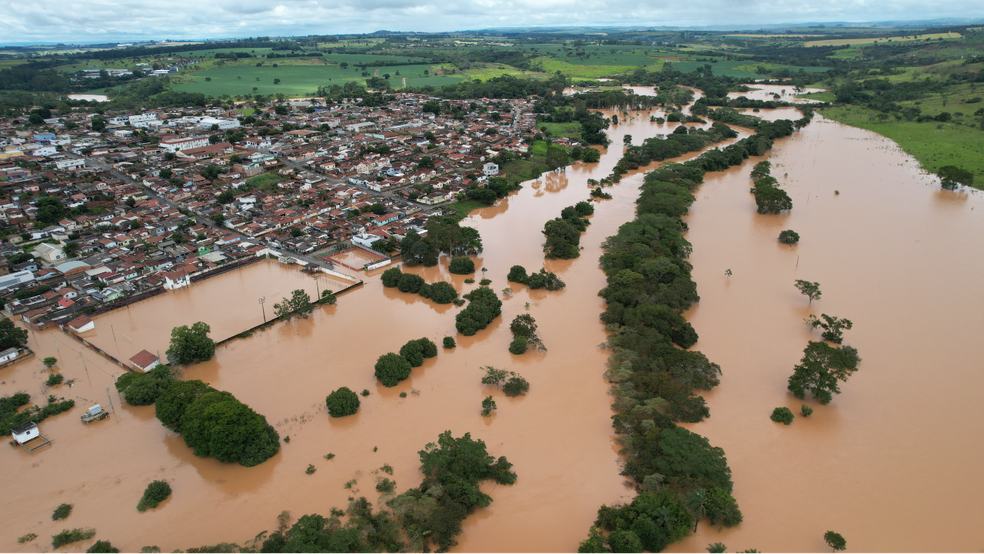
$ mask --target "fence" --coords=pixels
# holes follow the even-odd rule
[[[260,261],[260,258],[256,257],[250,257],[229,264],[225,264],[216,269],[201,274],[195,275],[190,278],[191,282],[199,282],[206,279],[229,272],[230,271],[244,267]]]
[[[110,361],[115,363],[124,369],[133,372],[134,370],[132,367],[124,363],[83,338],[64,325],[59,325],[59,326],[63,332],[102,356]]]

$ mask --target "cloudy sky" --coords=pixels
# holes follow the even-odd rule
[[[448,31],[506,27],[546,26],[649,25],[655,26],[742,25],[828,21],[871,21],[984,17],[984,2],[978,0],[594,0],[140,0],[41,0],[5,2],[0,23],[0,43],[183,39],[357,33],[381,30],[406,31]]]

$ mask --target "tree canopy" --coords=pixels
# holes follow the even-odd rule
[[[172,329],[170,346],[166,352],[167,359],[172,364],[190,364],[210,360],[215,350],[215,341],[208,337],[211,328],[208,324],[199,321],[193,324],[190,328],[186,326],[180,326]]]

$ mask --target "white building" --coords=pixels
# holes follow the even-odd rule
[[[74,170],[85,167],[86,163],[85,159],[80,158],[78,159],[65,159],[54,162],[58,170]]]
[[[489,177],[497,175],[499,171],[499,167],[496,163],[488,162],[483,165],[483,172],[485,176]]]
[[[32,272],[28,270],[23,270],[0,277],[0,290],[4,290],[9,288],[15,286],[34,280],[34,276]]]
[[[183,151],[208,146],[208,136],[197,136],[193,137],[164,140],[159,143],[159,147],[163,150],[173,153],[179,151]]]
[[[200,120],[197,125],[200,128],[206,130],[210,130],[214,124],[220,130],[236,129],[240,127],[240,122],[236,119],[223,119],[212,117],[205,117]]]
[[[133,115],[129,116],[128,121],[131,126],[139,128],[160,126],[161,122],[157,118],[157,114],[144,114],[140,115]]]

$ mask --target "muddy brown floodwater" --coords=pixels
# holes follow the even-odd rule
[[[602,350],[600,243],[633,217],[642,171],[633,172],[609,190],[615,198],[598,203],[578,260],[545,263],[568,284],[562,292],[532,291],[504,280],[510,266],[520,264],[532,271],[544,265],[541,228],[564,208],[588,197],[587,178],[605,178],[621,155],[624,133],[637,141],[675,128],[648,122],[649,112],[635,112],[608,133],[614,142],[597,164],[580,164],[542,178],[466,220],[482,234],[486,250],[475,260],[498,293],[511,286],[500,317],[472,338],[455,334],[454,315],[461,309],[382,287],[376,271],[363,286],[311,315],[226,344],[211,361],[184,369],[182,379],[202,379],[237,396],[291,438],[276,456],[254,469],[195,457],[181,439],[158,424],[151,407],[124,407],[111,385],[116,367],[54,330],[30,334],[37,358],[0,370],[0,394],[28,391],[36,400],[45,397],[43,356],[59,356],[58,369],[76,383],[49,391],[78,401],[74,411],[42,421],[41,429],[55,444],[32,455],[19,448],[0,449],[5,501],[0,507],[0,550],[47,551],[50,536],[65,528],[94,526],[100,538],[128,551],[155,544],[165,551],[226,541],[240,543],[275,527],[278,513],[326,513],[356,492],[377,503],[373,471],[387,462],[394,467],[398,493],[420,483],[418,451],[446,430],[484,440],[493,455],[508,457],[519,477],[516,485],[491,488],[494,504],[467,518],[457,551],[573,551],[585,536],[599,505],[629,500],[635,493],[620,478]],[[819,537],[828,527],[843,533],[854,550],[968,549],[972,517],[980,515],[980,476],[971,465],[981,454],[981,423],[970,416],[974,388],[982,383],[969,367],[982,306],[971,280],[981,264],[978,214],[969,211],[979,198],[940,192],[887,142],[862,132],[819,121],[777,145],[777,170],[798,203],[791,215],[769,220],[757,216],[747,192],[749,164],[707,180],[690,217],[695,269],[703,303],[689,314],[701,335],[700,348],[724,368],[723,384],[709,396],[712,419],[693,427],[727,450],[746,523],[725,535],[706,528],[677,549],[702,551],[707,542],[724,539],[733,548],[820,550]],[[809,335],[800,322],[808,308],[792,287],[793,278],[819,280],[825,297],[813,307],[855,320],[847,342],[860,348],[864,366],[832,404],[786,429],[767,420],[774,405],[799,406],[784,393],[785,380]],[[459,341],[391,390],[376,384],[372,368],[377,357],[423,335],[437,342],[449,334]],[[183,310],[162,306],[164,317],[139,321],[140,337],[167,337],[171,326],[195,321],[208,295],[205,282],[189,288],[188,320],[170,321]],[[508,323],[526,310],[535,317],[547,352],[510,355]],[[532,383],[527,397],[512,399],[479,383],[485,364],[517,371]],[[324,396],[340,386],[369,391],[357,415],[333,421],[325,414]],[[167,478],[175,493],[157,509],[141,514],[134,508],[146,484]],[[435,268],[410,268],[430,280],[447,280],[462,292],[472,289],[443,262]],[[112,401],[114,412],[110,419],[84,427],[76,418],[87,405]],[[790,225],[804,237],[793,251],[775,243],[775,234]],[[62,501],[76,505],[68,521],[51,522],[50,513]],[[492,418],[480,417],[480,400],[491,393],[500,407]],[[251,297],[240,299],[243,317],[259,308]],[[291,289],[263,281],[259,295]],[[15,538],[33,531],[39,539],[19,545]],[[140,303],[129,309],[154,314],[152,303]],[[64,551],[83,551],[92,541],[63,547]],[[356,478],[354,492],[343,486]]]
[[[49,537],[66,527],[95,527],[98,536],[128,551],[155,544],[166,551],[226,541],[240,543],[276,526],[276,516],[284,509],[297,516],[347,505],[346,481],[357,479],[357,491],[377,503],[373,471],[387,462],[394,467],[398,493],[420,483],[418,451],[446,430],[483,439],[492,454],[509,458],[520,478],[515,485],[491,489],[495,504],[467,518],[458,551],[564,551],[577,549],[601,504],[629,499],[634,493],[622,483],[610,420],[610,399],[603,375],[607,353],[598,346],[606,339],[598,316],[604,307],[597,293],[606,283],[598,265],[601,242],[632,217],[643,173],[638,171],[610,189],[615,199],[598,203],[579,259],[545,264],[568,284],[562,292],[532,291],[504,279],[511,265],[519,264],[534,272],[544,265],[542,226],[567,206],[588,198],[587,178],[605,178],[622,154],[622,136],[628,132],[638,140],[676,128],[648,122],[650,112],[638,112],[608,132],[614,142],[597,164],[577,164],[564,172],[547,174],[489,208],[476,211],[465,223],[479,228],[486,248],[475,260],[498,293],[508,286],[516,291],[504,299],[503,316],[472,338],[456,335],[453,316],[461,309],[382,287],[376,271],[363,288],[344,295],[335,306],[317,308],[312,317],[284,323],[220,347],[211,361],[184,369],[182,379],[202,379],[247,403],[291,439],[272,460],[250,469],[193,456],[180,437],[166,430],[155,420],[152,407],[124,407],[111,384],[119,369],[54,329],[30,335],[39,359],[52,354],[62,360],[58,369],[77,384],[52,390],[79,402],[73,412],[48,419],[39,426],[55,445],[33,455],[13,448],[0,451],[6,472],[4,490],[7,500],[0,508],[1,549],[33,551],[47,547]],[[228,276],[211,279],[179,292],[189,298],[182,304],[148,301],[97,319],[99,343],[128,350],[130,342],[111,335],[126,324],[134,352],[148,344],[164,350],[171,326],[203,319],[231,334],[250,325],[212,323],[206,316],[232,302],[237,319],[260,317],[256,297],[297,287],[277,284],[288,276],[259,279],[249,294],[208,304],[224,291],[206,288]],[[423,335],[439,343],[448,334],[457,338],[457,349],[444,350],[392,390],[378,385],[372,374],[375,358]],[[43,399],[43,368],[37,358],[0,371],[0,394],[23,390]],[[509,322],[528,308],[548,351],[515,356],[509,353]],[[480,384],[483,365],[518,371],[532,383],[528,396],[514,400]],[[331,421],[324,410],[325,395],[341,386],[370,391],[356,416]],[[157,509],[141,514],[134,508],[146,484],[155,479],[168,479],[175,493]],[[110,419],[85,427],[77,419],[82,410],[96,401],[108,406],[108,396],[116,410]],[[475,287],[447,271],[447,259],[435,268],[409,268],[431,280],[448,280],[462,293]],[[61,501],[76,505],[67,522],[51,522],[50,513]],[[491,393],[500,407],[492,418],[479,416],[482,399]],[[14,539],[31,531],[40,537],[33,543],[17,544]],[[63,549],[82,551],[91,541]],[[304,473],[309,463],[318,469],[312,476]]]
[[[712,417],[689,427],[725,450],[733,472],[734,494],[744,514],[744,524],[725,531],[702,524],[697,535],[668,549],[675,552],[702,551],[711,542],[724,542],[731,551],[824,551],[823,533],[830,529],[843,534],[851,551],[977,552],[982,549],[984,421],[980,416],[979,395],[984,388],[979,335],[984,326],[984,289],[979,284],[984,265],[984,204],[980,193],[941,191],[938,180],[917,170],[917,163],[886,138],[819,118],[801,131],[777,142],[770,156],[773,172],[794,200],[794,208],[785,215],[758,215],[749,188],[749,172],[756,159],[723,173],[708,174],[687,219],[694,252],[692,262],[701,302],[686,315],[701,336],[696,347],[723,368],[722,384],[706,396]],[[858,348],[863,363],[827,407],[808,399],[815,412],[810,418],[798,417],[802,402],[787,393],[786,383],[808,340],[820,339],[801,322],[810,313],[850,318],[855,328],[845,332],[845,343]],[[823,296],[811,305],[792,285],[797,278],[820,282]],[[798,415],[789,428],[768,419],[776,406],[787,406]],[[793,229],[802,236],[798,245],[790,247],[776,242],[780,230]]]

